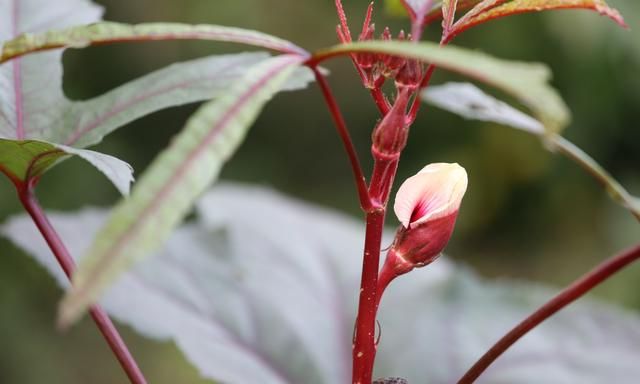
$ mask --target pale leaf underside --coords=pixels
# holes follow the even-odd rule
[[[161,252],[124,274],[101,301],[105,308],[116,318],[152,339],[173,340],[204,377],[228,383],[292,384],[332,384],[349,382],[352,327],[360,274],[363,227],[355,220],[289,199],[265,189],[226,185],[217,187],[200,201],[196,221],[176,231]],[[405,377],[411,383],[453,383],[498,338],[553,294],[552,289],[521,283],[489,283],[441,258],[436,263],[403,277],[389,287],[380,309],[381,338],[377,358],[376,377]],[[634,384],[640,375],[640,317],[593,302],[580,302],[554,317],[516,344],[477,383],[552,384]],[[83,255],[108,214],[88,209],[78,214],[52,215],[53,222],[73,255]],[[27,216],[11,219],[1,231],[43,264],[64,287],[69,285]]]
[[[466,83],[449,83],[441,86],[433,86],[422,92],[422,99],[431,104],[462,116],[466,118],[499,123],[528,132],[541,138],[546,148],[560,153],[576,163],[605,187],[611,197],[631,212],[634,216],[640,220],[640,200],[632,195],[612,176],[590,156],[572,143],[561,136],[545,134],[543,124],[531,117],[501,101],[485,93],[473,85]]]

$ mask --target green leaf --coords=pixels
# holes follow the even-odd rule
[[[213,25],[192,25],[176,23],[150,23],[134,25],[111,22],[102,22],[94,24],[74,27],[68,29],[41,33],[26,33],[5,43],[2,48],[0,56],[0,63],[27,53],[58,48],[83,48],[91,45],[132,41],[188,40],[206,40],[241,43],[271,49],[285,53],[297,54],[306,56],[307,52],[303,49],[288,41],[260,32],[238,28]]]
[[[499,123],[524,131],[539,137],[547,149],[560,153],[571,160],[582,168],[604,187],[612,199],[630,211],[640,221],[640,200],[632,195],[612,176],[590,156],[565,138],[558,135],[545,135],[542,123],[501,101],[483,92],[472,84],[460,83],[449,83],[441,86],[432,86],[422,92],[421,97],[426,102],[466,118]]]
[[[172,340],[204,377],[224,383],[297,384],[337,384],[350,382],[351,337],[361,271],[361,258],[364,230],[359,220],[287,197],[265,188],[218,184],[199,201],[194,220],[174,232],[162,250],[122,276],[100,301],[104,308],[116,319],[148,337],[164,341]],[[455,383],[466,369],[502,335],[556,293],[554,289],[525,282],[489,281],[442,257],[428,267],[411,273],[390,285],[380,307],[381,338],[376,359],[376,377],[402,376],[411,383]],[[633,384],[640,375],[640,315],[598,302],[581,300],[552,318],[517,343],[478,382],[520,384]],[[84,210],[76,213],[53,214],[50,218],[73,255],[82,255],[108,215],[104,210]],[[0,231],[35,258],[66,288],[69,284],[27,215],[21,215],[0,226]],[[392,242],[392,234],[386,234],[384,243]]]
[[[569,111],[561,97],[549,84],[551,77],[551,72],[545,65],[537,63],[529,63],[501,60],[479,52],[452,46],[441,47],[433,43],[387,42],[374,41],[339,45],[317,53],[313,56],[318,60],[333,56],[346,54],[354,52],[368,52],[383,53],[417,59],[467,76],[496,87],[516,98],[531,110],[538,119],[543,122],[548,133],[559,133],[568,123],[570,119]]]
[[[137,185],[130,198],[122,201],[115,209],[110,219],[101,231],[73,278],[74,287],[64,299],[61,309],[61,323],[67,325],[76,320],[90,304],[94,302],[106,287],[137,260],[158,248],[188,212],[196,198],[215,180],[222,166],[240,144],[249,128],[267,101],[277,93],[304,59],[296,55],[283,55],[266,61],[251,68],[244,77],[234,84],[218,99],[203,106],[188,122],[185,128],[166,150],[156,159]]]
[[[13,181],[18,183],[41,177],[47,170],[57,163],[71,156],[77,156],[85,160],[97,168],[110,180],[123,195],[128,195],[131,182],[133,181],[133,170],[130,165],[112,156],[84,149],[79,149],[53,143],[33,140],[12,140],[0,139],[0,170]]]

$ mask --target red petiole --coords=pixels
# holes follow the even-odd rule
[[[49,221],[38,202],[33,190],[38,179],[32,179],[25,182],[20,181],[14,177],[11,178],[16,187],[20,201],[36,225],[64,272],[70,280],[75,269],[75,264],[72,258],[61,239]],[[136,362],[116,328],[104,310],[98,305],[93,305],[90,310],[90,314],[97,326],[106,341],[132,384],[147,384],[146,380]]]

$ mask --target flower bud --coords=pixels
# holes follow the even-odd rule
[[[410,93],[405,90],[398,92],[398,96],[392,107],[386,115],[375,128],[372,137],[373,147],[378,153],[390,155],[396,155],[400,153],[406,144],[409,128],[406,122],[406,112],[410,98]]]
[[[406,60],[405,64],[397,73],[395,80],[397,88],[404,87],[411,89],[416,89],[419,87],[422,80],[423,69],[422,68],[422,63],[417,60],[411,59]]]
[[[405,181],[400,188],[396,196],[394,210],[402,226],[396,234],[396,238],[385,263],[393,266],[396,275],[405,273],[414,268],[424,266],[435,260],[447,244],[452,234],[460,205],[467,187],[467,175],[465,169],[457,164],[435,163],[427,166],[418,173]]]
[[[384,54],[378,54],[378,60],[381,66],[380,71],[380,75],[389,78],[395,78],[396,75],[399,69],[405,65],[405,59],[401,57],[392,55]],[[380,37],[384,41],[392,41],[392,36],[389,28],[387,26]],[[401,41],[405,39],[404,31],[401,31],[398,37],[398,40]]]
[[[356,62],[361,68],[366,69],[371,69],[377,60],[376,54],[370,53],[355,53]],[[375,30],[375,24],[371,24],[364,29],[359,37],[358,41],[369,41],[374,38]]]

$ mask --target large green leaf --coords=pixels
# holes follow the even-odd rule
[[[91,164],[99,170],[111,181],[121,194],[128,195],[131,183],[133,180],[131,167],[126,163],[112,156],[105,154],[85,149],[80,149],[58,144],[33,140],[12,140],[0,139],[0,170],[13,181],[17,183],[39,178],[47,170],[57,163],[71,156],[77,156]]]
[[[542,123],[501,101],[485,93],[473,85],[465,83],[450,83],[440,86],[432,86],[422,92],[421,97],[428,103],[470,119],[495,122],[519,129],[539,137],[547,149],[562,154],[577,164],[604,186],[606,190],[613,199],[631,212],[640,221],[640,199],[632,195],[612,176],[590,156],[571,142],[559,135],[546,135]]]
[[[89,255],[79,267],[73,278],[74,287],[64,300],[61,310],[61,323],[68,324],[77,319],[82,313],[116,277],[141,257],[158,248],[187,213],[195,200],[217,176],[222,166],[240,144],[249,128],[267,101],[277,93],[304,59],[297,55],[283,55],[258,64],[248,71],[244,77],[230,87],[220,98],[203,106],[188,122],[184,130],[154,162],[135,188],[131,198],[122,201],[115,209],[111,218],[102,230],[89,251]]]
[[[199,201],[195,220],[174,232],[161,252],[124,274],[100,302],[114,318],[155,339],[173,340],[203,376],[224,383],[296,384],[342,384],[350,381],[351,338],[359,284],[364,231],[362,223],[346,216],[300,202],[262,188],[234,185],[218,185]],[[413,384],[432,383],[453,384],[472,363],[503,334],[555,293],[550,288],[519,282],[491,282],[481,278],[441,257],[436,263],[400,278],[387,289],[380,308],[381,337],[376,361],[376,377],[401,376]],[[542,384],[635,384],[640,374],[640,315],[584,299],[560,313],[523,338],[494,365],[477,383]],[[52,214],[52,220],[73,255],[83,255],[91,240],[108,216],[106,211],[87,210],[75,214]],[[8,221],[0,230],[37,259],[65,288],[69,285],[27,216],[22,216]],[[385,236],[385,243],[391,242],[392,236]]]
[[[433,43],[422,43],[374,41],[339,45],[316,53],[317,58],[322,58],[356,52],[370,52],[383,53],[417,59],[467,76],[499,88],[517,99],[531,109],[539,120],[543,122],[548,132],[553,133],[560,132],[568,123],[570,119],[570,114],[564,102],[558,94],[549,84],[551,77],[551,72],[545,65],[537,63],[527,63],[497,59],[482,53],[457,47],[441,47]]]
[[[150,23],[134,25],[111,22],[101,22],[88,25],[78,26],[62,30],[50,31],[42,33],[26,33],[6,42],[2,47],[0,58],[0,63],[27,53],[58,48],[83,48],[91,45],[133,41],[182,40],[207,40],[242,43],[267,48],[286,53],[308,55],[305,50],[288,41],[260,32],[238,28],[214,25],[192,25],[176,23]]]

